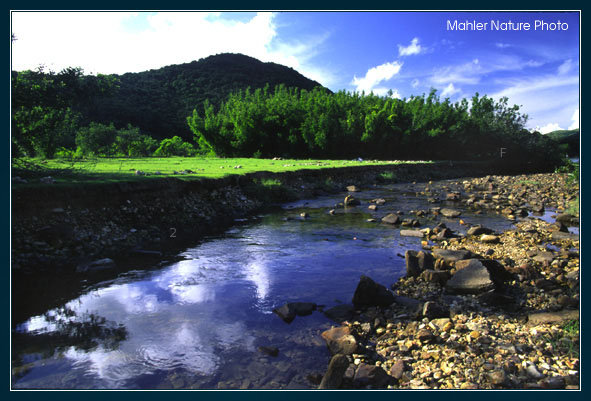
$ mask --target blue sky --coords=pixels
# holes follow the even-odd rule
[[[33,69],[42,64],[56,71],[68,66],[80,66],[88,73],[114,73],[135,72],[187,62],[223,52],[243,53],[265,61],[272,61],[289,66],[333,90],[363,91],[386,95],[390,89],[395,97],[406,98],[428,92],[432,88],[455,102],[476,92],[498,98],[508,96],[510,104],[518,104],[529,117],[528,129],[539,128],[542,132],[579,127],[579,13],[387,12],[277,12],[271,13],[107,12],[12,12],[12,30],[17,38],[12,47],[12,65],[14,70]],[[450,30],[448,21],[465,25],[465,30]],[[470,29],[474,22],[483,24],[483,30]],[[535,27],[535,21],[543,21],[545,25]],[[521,30],[513,30],[518,23],[522,23]],[[530,24],[529,30],[524,29],[525,22]],[[497,21],[505,25],[497,28]]]

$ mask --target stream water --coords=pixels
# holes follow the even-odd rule
[[[404,274],[405,260],[398,255],[409,249],[420,249],[420,238],[400,237],[399,228],[366,220],[401,210],[407,218],[409,210],[427,209],[434,206],[414,193],[425,184],[398,184],[355,193],[362,206],[337,210],[335,216],[327,213],[344,195],[325,197],[283,205],[281,209],[243,221],[220,236],[210,238],[181,253],[182,259],[158,269],[138,269],[121,274],[115,279],[89,286],[77,297],[56,308],[18,323],[12,333],[12,388],[82,389],[87,388],[150,389],[285,388],[299,389],[315,388],[312,378],[324,373],[330,356],[320,333],[335,324],[318,311],[306,317],[299,316],[289,325],[271,311],[287,302],[312,302],[329,307],[350,302],[360,276],[364,274],[388,287]],[[500,215],[473,214],[458,203],[448,205],[463,211],[462,220],[501,231],[510,228],[511,223]],[[431,216],[420,220],[422,227],[434,227],[440,220],[457,232],[466,232],[457,220]],[[367,200],[382,197],[387,203],[374,212],[367,210]],[[257,350],[260,346],[275,347],[280,351],[276,357]],[[299,217],[302,212],[308,213],[308,218]]]

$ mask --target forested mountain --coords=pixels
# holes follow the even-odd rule
[[[140,128],[142,132],[158,140],[178,135],[187,141],[193,137],[185,119],[192,114],[193,109],[202,110],[205,99],[216,106],[232,92],[249,87],[253,89],[262,88],[268,84],[271,89],[280,84],[290,87],[310,90],[321,85],[317,82],[310,80],[291,68],[273,63],[264,63],[254,58],[239,54],[220,54],[189,63],[170,66],[138,73],[128,73],[114,77],[119,80],[118,87],[110,96],[101,98],[84,117],[91,121],[107,123],[113,122],[118,128],[130,124]]]
[[[579,156],[579,149],[580,133],[578,128],[571,130],[559,130],[548,133],[546,136],[552,139],[560,144],[562,149],[567,153],[569,157]]]

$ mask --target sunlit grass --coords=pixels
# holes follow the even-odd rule
[[[162,158],[96,158],[72,161],[61,159],[46,160],[36,159],[25,159],[26,163],[37,167],[15,170],[24,178],[33,177],[29,184],[38,183],[38,176],[51,175],[58,183],[72,184],[94,182],[111,182],[134,181],[168,177],[183,179],[210,178],[220,178],[231,175],[265,171],[278,173],[306,169],[316,169],[379,165],[392,165],[404,163],[418,163],[414,161],[370,161],[348,160],[322,160],[318,159],[300,160],[290,159],[280,160],[245,158],[176,157]]]

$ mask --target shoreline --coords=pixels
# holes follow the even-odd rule
[[[322,334],[333,356],[319,388],[365,389],[369,388],[410,389],[580,389],[579,366],[579,236],[565,231],[566,214],[558,214],[553,224],[535,218],[516,221],[515,228],[499,233],[487,232],[485,227],[473,227],[467,236],[441,235],[443,228],[429,230],[424,237],[435,245],[423,243],[423,252],[407,251],[405,255],[407,274],[391,286],[392,292],[369,278],[362,278],[353,297],[353,305],[325,311],[338,325]],[[546,207],[565,208],[557,193],[569,193],[564,177],[556,174],[521,176],[527,181],[556,182],[553,189],[523,191],[515,177],[487,177],[455,182],[457,188],[426,188],[426,192],[460,195],[457,200],[477,210],[495,210],[514,220],[506,209],[512,205],[514,214],[519,213],[518,204],[543,210],[531,201],[538,195],[547,193]],[[569,218],[567,225],[578,225],[578,219]],[[382,299],[371,294],[382,294]]]

